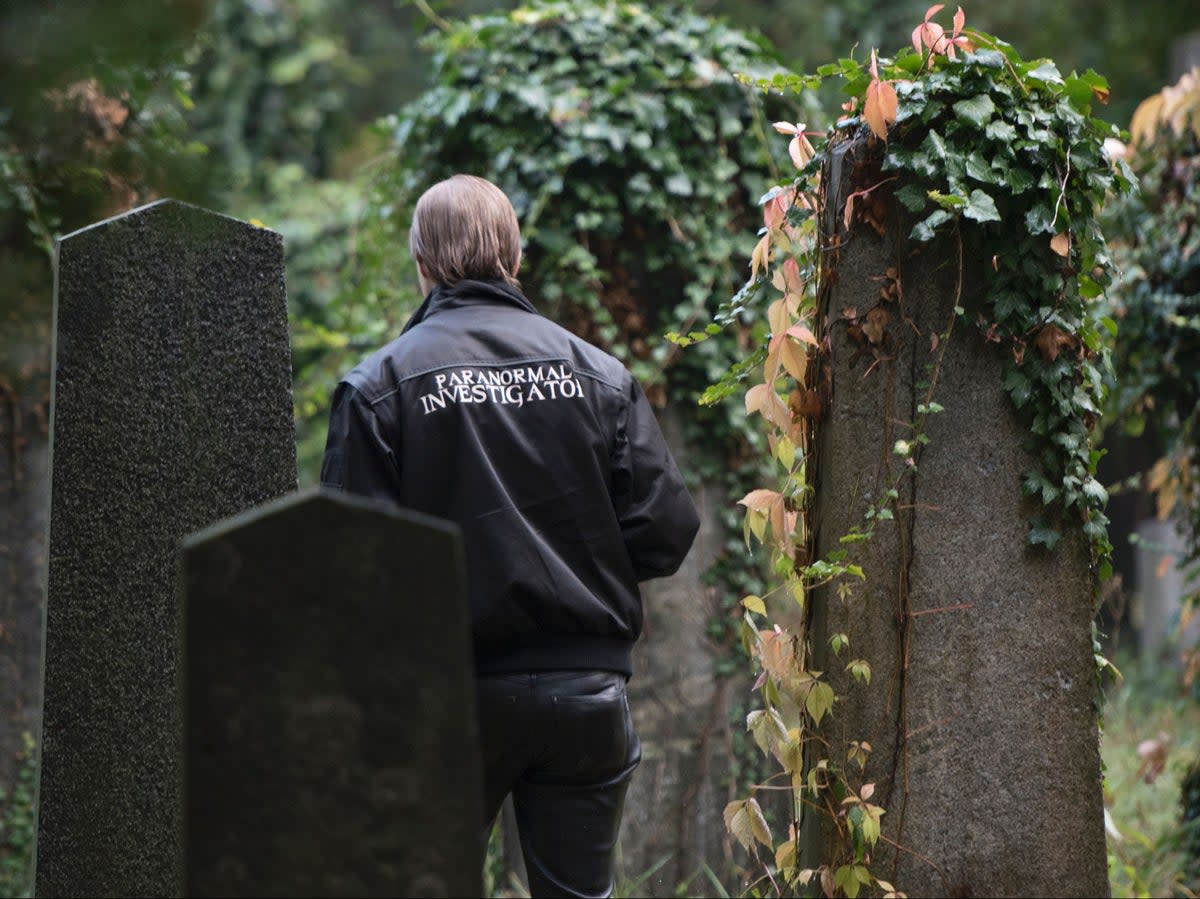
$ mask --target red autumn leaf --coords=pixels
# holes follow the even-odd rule
[[[799,387],[789,395],[789,406],[793,416],[805,418],[818,418],[822,410],[822,405],[818,391]]]
[[[757,489],[750,492],[738,502],[750,509],[758,511],[764,511],[769,509],[774,503],[782,501],[782,495],[778,492],[765,489]]]
[[[898,106],[898,99],[894,88],[888,83],[880,80],[878,76],[876,53],[872,49],[870,71],[872,79],[867,89],[863,116],[873,132],[881,139],[886,140],[888,126],[896,121]]]
[[[801,341],[809,344],[813,346],[818,346],[818,342],[813,333],[809,328],[802,324],[795,324],[788,329],[786,333]]]

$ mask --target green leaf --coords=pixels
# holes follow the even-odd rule
[[[830,712],[835,700],[835,694],[833,689],[830,685],[818,681],[812,685],[805,699],[805,709],[814,722],[819,725],[822,717]]]
[[[1043,545],[1049,550],[1053,549],[1062,536],[1056,528],[1039,523],[1035,523],[1031,528],[1028,536],[1028,540],[1031,545]]]
[[[1017,131],[1009,122],[1002,120],[995,120],[988,123],[985,129],[985,135],[989,138],[1004,144],[1012,143],[1017,137]]]
[[[909,183],[895,193],[895,197],[910,211],[918,212],[924,209],[927,203],[927,191],[922,187],[914,183]]]
[[[1086,497],[1092,500],[1098,505],[1102,505],[1106,503],[1108,499],[1108,492],[1100,482],[1092,476],[1083,482],[1082,491]]]
[[[871,877],[869,871],[864,865],[843,865],[834,872],[834,882],[845,894],[848,899],[856,899],[862,886],[871,884]]]
[[[866,660],[856,659],[847,664],[846,669],[855,679],[865,684],[869,684],[871,677],[871,669],[870,665]]]
[[[1000,221],[1001,217],[993,199],[990,195],[979,189],[975,189],[970,193],[969,201],[963,212],[964,217],[980,222]]]
[[[975,126],[981,128],[990,120],[995,111],[995,105],[990,96],[986,94],[980,94],[974,97],[961,100],[952,105],[953,111],[958,118]]]
[[[943,209],[938,209],[913,227],[910,237],[915,240],[923,242],[931,241],[935,236],[935,229],[940,225],[950,220],[954,217],[951,213]]]
[[[664,182],[664,186],[667,192],[679,196],[691,196],[694,190],[693,183],[686,173],[678,172],[668,177]]]
[[[1051,60],[1044,60],[1037,67],[1026,73],[1027,77],[1049,84],[1059,85],[1063,84],[1063,79],[1056,65]]]

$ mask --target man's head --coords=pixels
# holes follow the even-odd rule
[[[416,206],[410,231],[410,251],[419,268],[422,289],[427,292],[437,285],[449,287],[461,280],[502,280],[513,286],[518,284],[516,277],[521,257],[519,226],[515,212],[508,198],[497,186],[480,177],[459,174],[433,185],[421,197]]]

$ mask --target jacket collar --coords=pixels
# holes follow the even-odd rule
[[[443,310],[472,305],[489,304],[511,305],[536,315],[536,310],[532,303],[519,289],[501,281],[484,281],[465,279],[449,287],[439,285],[430,292],[406,324],[401,333],[406,333],[431,315]]]

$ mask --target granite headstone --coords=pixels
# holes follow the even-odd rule
[[[456,525],[336,491],[311,490],[281,499],[194,535],[184,541],[187,894],[195,896],[481,896],[481,784],[469,628],[460,536]]]
[[[49,541],[40,791],[35,891],[39,896],[176,895],[182,890],[182,772],[179,685],[180,620],[178,542],[185,535],[296,488],[296,466],[282,238],[271,231],[178,202],[164,200],[62,237],[57,247]]]

